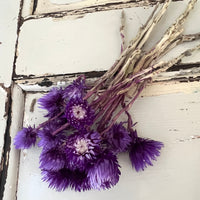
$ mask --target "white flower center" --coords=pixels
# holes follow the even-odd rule
[[[76,105],[72,107],[73,114],[75,118],[79,119],[83,119],[85,117],[86,111],[86,110],[79,105]]]
[[[88,144],[87,140],[86,140],[82,138],[83,139],[77,139],[75,144],[74,145],[76,149],[76,152],[80,154],[83,154],[87,152],[88,150]]]

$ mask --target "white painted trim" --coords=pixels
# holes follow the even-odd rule
[[[8,168],[7,171],[7,176],[4,193],[3,200],[15,200],[16,198],[16,192],[18,176],[18,169],[19,155],[19,151],[15,149],[14,145],[13,144],[13,140],[17,132],[21,129],[23,120],[24,108],[24,94],[22,90],[19,86],[15,85],[14,84],[12,99],[13,99],[12,104],[12,116],[10,130],[11,143],[9,155],[7,155]]]
[[[26,17],[31,15],[33,10],[33,6],[34,0],[24,0],[22,12],[22,17]]]

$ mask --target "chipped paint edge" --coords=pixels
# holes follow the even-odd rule
[[[165,81],[158,81],[154,80],[154,82],[149,83],[146,87],[142,93],[142,96],[153,96],[169,94],[174,93],[189,93],[200,92],[200,83],[198,79],[193,81],[188,79],[187,81],[187,79],[182,81],[177,80]],[[49,87],[45,86],[41,86],[37,83],[43,82],[44,78],[39,78],[27,80],[24,80],[16,81],[19,86],[20,86],[22,90],[32,93],[37,92],[45,92],[49,91],[52,87],[65,87],[69,84],[74,80],[75,80],[77,76],[71,77],[62,76],[59,76],[55,77],[50,77],[44,79],[48,80],[51,84],[52,83]],[[87,78],[87,82],[91,87],[98,78],[96,77],[94,78]]]
[[[17,191],[18,170],[19,160],[19,151],[15,149],[14,145],[13,144],[13,139],[16,134],[16,133],[22,126],[23,121],[23,117],[18,118],[20,117],[18,116],[23,116],[24,108],[24,99],[25,95],[21,88],[17,85],[14,85],[13,89],[12,98],[13,99],[17,99],[17,101],[12,101],[12,105],[11,110],[12,108],[11,118],[11,122],[9,132],[10,137],[11,141],[10,146],[10,150],[7,154],[7,161],[6,161],[8,165],[6,171],[7,169],[7,174],[5,182],[4,191],[2,200],[13,200],[17,199],[16,193]]]

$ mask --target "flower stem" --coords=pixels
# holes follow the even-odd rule
[[[129,105],[127,105],[116,114],[111,123],[108,127],[109,128],[107,128],[100,134],[102,135],[106,133],[113,125],[117,120],[123,112],[127,111],[132,105],[140,94],[144,88],[144,83],[139,89],[137,93],[133,99],[127,104]]]
[[[64,113],[64,110],[62,111],[55,116],[51,118],[50,118],[46,121],[40,124],[39,125],[36,129],[36,132],[38,130],[50,122],[56,119]]]
[[[53,136],[57,134],[66,128],[69,127],[70,124],[68,123],[66,123],[63,125],[58,129],[52,133]]]

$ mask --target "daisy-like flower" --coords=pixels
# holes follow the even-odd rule
[[[40,167],[41,169],[50,170],[56,170],[56,171],[61,169],[64,168],[64,167],[66,163],[66,156],[64,150],[62,146],[58,146],[60,147],[56,147],[49,149],[43,149],[43,150],[40,156]]]
[[[69,168],[73,170],[78,169],[82,171],[86,169],[87,168],[89,164],[91,164],[95,161],[96,157],[100,152],[101,151],[100,144],[101,139],[99,133],[95,132],[90,132],[85,134],[75,133],[69,136],[66,143],[66,151],[65,149],[67,159],[68,167]]]
[[[117,184],[118,181],[121,173],[119,169],[119,167],[120,167],[118,163],[117,158],[114,154],[108,151],[106,151],[100,155],[98,159],[93,166],[89,169],[88,173],[88,177],[92,188],[100,190],[103,189],[103,190],[108,189]]]
[[[64,89],[64,95],[63,93],[64,98],[68,100],[72,98],[82,98],[84,93],[84,91],[86,88],[85,83],[85,79],[84,79],[80,77],[78,78],[77,79],[73,81],[73,83],[68,86]]]
[[[81,130],[85,128],[85,126],[88,126],[92,124],[94,119],[94,113],[92,109],[89,106],[86,101],[82,101],[84,100],[78,98],[74,99],[71,99],[68,103],[66,107],[66,112],[65,112],[66,117],[70,124],[70,125],[79,130]]]
[[[132,141],[129,151],[129,155],[132,165],[135,169],[137,172],[141,170],[144,170],[148,165],[152,166],[153,165],[152,161],[157,159],[155,158],[159,156],[160,156],[160,151],[163,146],[164,146],[162,142],[152,140],[145,138],[141,138],[137,136],[137,132],[136,130],[134,131],[135,130],[131,131]]]
[[[37,137],[37,133],[35,129],[30,126],[26,128],[24,128],[18,132],[14,139],[14,144],[16,149],[26,149],[30,148],[30,147],[35,145]]]
[[[49,183],[49,187],[57,190],[58,191],[63,191],[67,188],[70,187],[76,191],[81,191],[90,190],[91,188],[89,181],[87,177],[87,173],[84,171],[79,171],[77,170],[73,171],[66,168],[63,168],[57,171],[46,170],[42,170],[42,176],[43,174],[42,180],[47,182]]]
[[[49,148],[55,147],[61,144],[65,139],[66,141],[66,136],[62,134],[62,132],[57,133],[59,134],[53,135],[52,134],[53,132],[59,128],[59,124],[51,123],[47,123],[49,124],[45,125],[42,129],[38,131],[38,136],[40,137],[40,141],[38,142],[38,146],[41,147],[50,149]]]
[[[123,123],[118,123],[120,124],[114,124],[110,130],[108,131],[107,136],[107,143],[109,144],[110,148],[114,154],[116,154],[124,151],[127,150],[129,143],[130,145],[131,139],[131,138],[128,131],[127,131],[123,125]]]
[[[49,92],[38,100],[39,103],[41,108],[47,110],[48,112],[49,113],[44,116],[46,117],[53,117],[60,113],[64,108],[63,107],[64,102],[63,93],[63,89],[61,88],[52,88]]]

